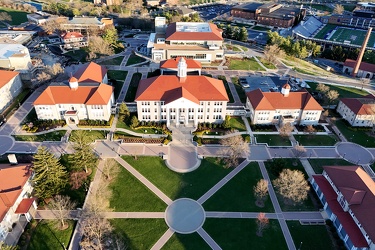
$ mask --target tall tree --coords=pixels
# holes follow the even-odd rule
[[[266,217],[265,213],[261,213],[263,212],[259,213],[256,220],[257,226],[257,230],[256,235],[262,238],[264,229],[268,227],[269,223],[269,219]]]
[[[316,88],[316,90],[317,90],[323,94],[327,93],[329,90],[330,89],[329,86],[326,85],[322,83],[319,83]]]
[[[104,34],[102,36],[103,40],[105,41],[112,46],[115,46],[117,44],[118,38],[117,30],[113,27],[109,27],[104,30]]]
[[[341,14],[339,15],[343,14],[344,10],[345,10],[343,6],[344,5],[338,4],[336,4],[334,8],[333,13],[337,14]]]
[[[33,185],[35,194],[38,198],[43,199],[49,198],[57,194],[64,188],[67,183],[67,173],[64,166],[60,163],[60,159],[54,155],[45,147],[39,147],[37,152],[34,156],[33,165],[34,177],[32,180]]]
[[[301,202],[307,198],[308,192],[310,188],[306,180],[304,175],[301,171],[297,170],[284,169],[276,180],[272,181],[274,185],[278,191],[284,198],[286,202],[290,201],[296,203]]]
[[[90,52],[94,53],[98,56],[104,56],[113,55],[114,53],[114,51],[110,44],[102,38],[98,36],[91,36],[89,40],[89,43],[88,48]]]
[[[59,222],[60,226],[58,227],[62,230],[66,229],[68,225],[67,226],[66,221],[70,212],[70,210],[72,210],[76,207],[76,203],[72,201],[71,201],[69,196],[56,195],[48,204],[48,207],[55,217]]]
[[[285,52],[276,44],[272,45],[267,45],[264,51],[264,57],[266,61],[273,64],[277,64],[277,62],[278,58],[282,58],[285,56]]]
[[[248,33],[246,28],[244,27],[242,27],[239,34],[239,39],[237,40],[245,42],[248,40]]]
[[[254,194],[257,199],[256,204],[260,207],[264,207],[264,201],[266,200],[268,193],[268,181],[264,179],[262,179],[257,182],[256,186],[253,187]]]
[[[128,106],[127,108],[126,102],[125,104],[124,102],[120,104],[119,109],[119,115],[125,116],[125,117],[129,115],[130,114],[129,111]]]
[[[329,90],[326,94],[326,96],[330,104],[334,101],[339,97],[339,95],[338,91],[334,90]]]
[[[71,140],[73,144],[73,149],[75,150],[74,154],[70,155],[70,159],[73,163],[75,169],[77,170],[84,169],[86,173],[88,173],[90,168],[91,169],[96,166],[97,161],[97,157],[93,151],[91,147],[91,144],[93,141],[92,137],[88,135],[87,131],[83,130],[78,130],[71,136]]]
[[[286,122],[288,123],[285,123],[281,126],[279,130],[280,136],[285,137],[289,137],[294,128],[292,124],[290,122]]]
[[[224,138],[220,140],[220,144],[225,147],[222,149],[222,153],[224,157],[224,161],[226,165],[227,168],[237,166],[239,158],[243,157],[247,157],[250,153],[250,149],[248,143],[243,139],[241,135],[234,135],[234,137],[232,132],[228,132]]]

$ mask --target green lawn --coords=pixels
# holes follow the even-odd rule
[[[130,130],[137,133],[150,134],[161,134],[163,133],[161,129],[149,128],[142,128],[134,129],[128,126],[124,121],[118,120],[117,125],[116,123],[116,128],[122,128]],[[154,132],[157,131],[157,133]]]
[[[261,71],[265,71],[265,69],[259,65],[259,64],[254,58],[246,59],[238,59],[232,58],[228,59],[227,57],[227,60],[229,60],[229,70],[250,70]]]
[[[234,99],[230,89],[227,81],[225,76],[220,75],[219,77],[218,75],[218,79],[223,81],[229,100],[229,103],[233,103],[234,101]]]
[[[199,198],[226,175],[234,169],[225,169],[221,164],[217,163],[215,158],[207,158],[203,159],[199,168],[192,172],[184,174],[177,173],[167,168],[163,160],[158,157],[150,157],[146,156],[142,157],[138,157],[138,160],[134,160],[134,158],[130,156],[123,156],[124,161],[125,160],[162,191],[173,200],[179,198],[186,197],[194,199],[198,199]]]
[[[141,79],[142,75],[141,73],[134,73],[131,80],[129,87],[126,94],[125,101],[126,102],[133,102],[135,98],[138,86]]]
[[[239,81],[238,77],[234,77],[230,79],[232,80],[232,82],[234,85],[236,89],[236,91],[242,103],[246,103],[247,96],[245,91],[240,84]]]
[[[253,249],[262,250],[279,249],[277,250],[288,249],[279,224],[277,220],[269,220],[269,226],[263,232],[263,237],[258,237],[256,234],[257,227],[255,219],[217,219],[207,218],[203,226],[203,227],[207,232],[219,245],[223,249]]]
[[[353,98],[362,97],[369,94],[368,92],[355,88],[340,86],[330,85],[326,85],[330,87],[330,90],[334,90],[338,91],[339,95],[339,99],[342,98]],[[307,81],[308,85],[312,88],[309,90],[314,91],[316,91],[316,86],[317,88],[318,83],[309,81]]]
[[[270,146],[291,146],[291,143],[288,137],[283,137],[279,135],[258,134],[257,134],[253,135],[256,137],[257,141],[257,143],[266,143]]]
[[[328,7],[327,5],[319,4],[311,4],[311,8],[314,8],[318,10],[332,12],[332,8]]]
[[[211,249],[198,233],[188,234],[182,234],[176,233],[172,235],[172,236],[166,243],[162,248],[164,250],[184,250],[186,249],[207,250]]]
[[[324,249],[324,250],[335,249],[334,245],[329,234],[325,225],[302,225],[297,221],[287,221],[287,224],[293,239],[294,243],[297,248],[305,250],[309,250]],[[302,241],[302,246],[300,245]]]
[[[117,57],[107,60],[101,62],[100,64],[103,65],[121,65],[122,62],[124,58],[124,56],[121,56]]]
[[[294,138],[298,141],[300,145],[307,146],[334,146],[339,140],[337,136],[335,135],[294,135]]]
[[[31,135],[33,134],[27,135],[12,135],[16,141],[34,141],[38,142],[49,141],[60,141],[63,136],[65,135],[66,131],[67,130],[60,130],[58,131],[50,132],[45,134],[37,135]]]
[[[12,21],[9,23],[12,25],[18,25],[20,24],[28,21],[26,15],[29,13],[22,11],[16,10],[4,7],[0,7],[0,12],[6,12],[12,17]]]
[[[107,74],[109,79],[120,80],[124,81],[126,77],[128,72],[127,71],[119,70],[108,70]]]
[[[306,200],[305,199],[302,203],[296,204],[286,204],[284,201],[282,196],[278,193],[276,189],[275,190],[282,211],[314,211],[318,210],[314,205],[314,204],[311,197],[315,196],[314,195],[314,191],[310,189],[309,194],[309,195]],[[306,179],[307,181],[308,176],[302,165],[298,159],[297,164],[297,166],[293,166],[293,163],[294,159],[286,158],[287,159],[282,159],[287,162],[286,163],[287,168],[293,170],[298,170],[304,173]],[[270,162],[266,160],[265,165],[268,173],[271,180],[272,181],[276,179],[277,178],[270,170]]]
[[[232,116],[229,121],[230,127],[233,129],[235,129],[239,131],[246,131],[246,127],[244,123],[244,122],[241,117],[237,116]]]
[[[150,249],[165,232],[168,228],[168,227],[163,219],[112,219],[111,224],[114,228],[115,233],[117,233],[124,241],[127,249],[136,250],[143,250]]]
[[[86,57],[88,56],[88,52],[84,49],[80,49],[78,50],[73,50],[66,53],[63,55],[67,55],[71,57],[73,57],[71,58],[78,62],[86,62]]]
[[[123,212],[164,212],[167,206],[167,205],[137,179],[124,168],[121,165],[117,164],[118,172],[115,178],[111,181],[110,186],[112,192],[112,196],[110,200],[110,207],[114,209],[114,211]]]
[[[127,66],[140,63],[145,61],[147,60],[134,54],[131,54],[128,59],[126,65]]]
[[[262,179],[262,175],[257,162],[251,162],[233,178],[219,190],[209,199],[203,204],[205,211],[212,211],[245,212],[274,212],[271,200],[270,201],[269,197],[265,203],[265,207],[261,208],[255,205],[256,198],[254,197],[253,188],[260,179]]]
[[[269,69],[277,69],[277,67],[273,64],[267,61],[263,58],[261,57],[257,57],[264,66]]]
[[[93,143],[96,140],[105,139],[108,132],[109,131],[103,130],[85,130],[86,133],[88,137],[90,137]],[[71,137],[76,133],[77,133],[78,130],[72,130],[71,133],[69,140],[70,142]]]
[[[68,221],[69,224],[69,228],[65,230],[60,230],[56,229],[54,225],[43,220],[39,222],[33,233],[31,238],[30,243],[27,249],[30,250],[50,250],[63,249],[64,244],[67,247],[73,232],[75,221]]]
[[[343,5],[343,6],[346,11],[350,11],[351,12],[355,9],[356,5]]]
[[[351,127],[344,122],[344,120],[340,119],[341,120],[337,120],[334,122],[335,124],[348,141],[356,143],[365,147],[369,147],[370,148],[375,147],[375,141],[373,137],[369,136],[371,132],[371,128],[370,127],[367,131],[363,130],[359,130],[355,128]]]
[[[321,174],[323,171],[323,166],[352,166],[353,164],[349,162],[339,158],[337,159],[309,159],[309,162],[313,169],[316,174]]]

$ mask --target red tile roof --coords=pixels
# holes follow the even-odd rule
[[[365,63],[367,62],[361,62],[359,69],[365,71],[375,73],[375,64]],[[356,60],[346,59],[344,63],[344,66],[351,67],[349,68],[354,68],[355,66]]]
[[[97,64],[93,62],[91,62],[87,64],[82,66],[75,72],[73,76],[78,79],[78,82],[92,82],[101,83],[106,75],[107,71],[106,67]]]
[[[181,57],[175,57],[177,58],[165,60],[160,62],[160,68],[163,69],[168,68],[177,69],[178,63]],[[199,68],[200,70],[201,66],[201,63],[195,60],[191,59],[185,59],[187,66],[188,70],[190,68],[196,69]]]
[[[0,70],[0,90],[3,87],[10,81],[19,74],[18,72],[14,71],[12,71]]]
[[[32,204],[35,200],[35,198],[26,198],[22,200],[18,206],[15,212],[17,214],[23,214],[27,213],[32,205]]]
[[[98,86],[80,86],[76,89],[72,89],[68,86],[50,86],[45,90],[42,93],[34,102],[34,105],[44,105],[67,104],[75,104],[98,105],[106,105],[109,101],[113,92],[113,87],[103,83]]]
[[[340,101],[346,105],[351,111],[358,115],[371,115],[375,114],[375,97],[371,95],[368,95],[361,98],[341,98]]]
[[[330,166],[324,168],[330,178],[335,185],[342,193],[348,202],[352,201],[354,203],[349,206],[355,216],[361,224],[372,241],[375,242],[375,182],[371,178],[361,167],[357,166]],[[355,190],[355,193],[347,191],[349,189]]]
[[[82,38],[83,36],[81,33],[77,32],[68,32],[64,34],[63,33],[62,38],[65,39],[78,38]]]
[[[204,76],[188,76],[180,82],[180,78],[174,75],[162,75],[160,76],[141,80],[138,87],[135,100],[138,101],[159,101],[161,100],[170,102],[179,98],[184,97],[196,103],[200,101],[229,101],[229,99],[222,81]]]
[[[222,41],[223,39],[221,34],[222,30],[218,28],[215,24],[211,23],[208,24],[211,30],[210,32],[184,32],[176,31],[177,23],[172,23],[167,27],[166,32],[166,41],[177,40],[187,40],[192,41],[190,40],[203,41]]]
[[[23,187],[31,175],[30,165],[22,165],[12,166],[8,164],[0,164],[0,223],[8,211],[14,204],[21,193]]]
[[[287,109],[292,109],[315,110],[324,110],[315,99],[311,95],[311,94],[306,91],[296,92],[290,92],[288,96],[285,96],[279,92],[263,92],[259,89],[257,89],[246,93],[249,100],[252,106],[256,110],[264,110]]]
[[[348,212],[344,212],[341,206],[337,200],[337,195],[325,177],[321,175],[313,175],[314,180],[318,185],[321,191],[322,191],[331,211],[335,214],[345,230],[353,244],[357,247],[368,247],[367,241],[365,239],[359,228],[351,216]]]

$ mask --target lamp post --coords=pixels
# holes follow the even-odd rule
[[[298,250],[302,250],[301,249],[303,242],[301,240],[300,245],[298,249]]]

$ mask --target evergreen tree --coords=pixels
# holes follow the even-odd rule
[[[75,150],[74,154],[70,155],[69,159],[74,167],[74,169],[79,170],[84,169],[87,174],[89,168],[93,168],[96,164],[97,158],[93,151],[91,147],[91,143],[93,142],[92,136],[91,138],[86,131],[82,130],[78,130],[71,136],[71,140],[73,143],[73,149]]]
[[[139,124],[138,118],[135,116],[134,115],[131,119],[131,126],[132,128],[136,128]]]
[[[32,180],[33,185],[35,194],[38,198],[43,199],[49,198],[59,193],[64,187],[67,183],[67,173],[64,166],[60,163],[60,159],[58,158],[45,147],[39,147],[37,152],[34,156],[33,165],[34,177]]]
[[[246,28],[244,27],[242,27],[240,31],[239,38],[238,40],[241,41],[246,42],[248,38],[248,33]]]

